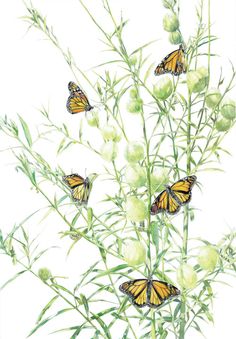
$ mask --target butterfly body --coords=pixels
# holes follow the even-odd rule
[[[180,45],[178,50],[176,50],[168,54],[155,69],[154,73],[156,76],[161,75],[166,73],[170,73],[173,75],[178,76],[183,73],[186,73],[187,70],[185,58],[185,53],[182,45]]]
[[[166,185],[166,189],[159,194],[151,206],[151,214],[154,215],[164,211],[172,215],[177,213],[183,205],[188,204],[191,199],[191,190],[197,179],[198,178],[194,175],[188,176],[176,182],[171,186]]]
[[[73,114],[83,112],[87,112],[94,108],[91,106],[88,100],[88,99],[84,93],[80,88],[78,85],[73,82],[69,82],[68,87],[70,94],[70,95],[68,98],[66,106],[69,113]]]
[[[148,306],[152,308],[157,308],[161,306],[164,302],[173,298],[179,295],[180,291],[174,286],[168,283],[161,281],[150,279],[138,279],[134,280],[128,281],[120,285],[120,290],[130,298],[132,303],[136,306],[140,308],[145,307],[143,306]]]
[[[89,196],[91,189],[91,185],[90,181],[88,177],[84,179],[84,178],[77,174],[70,174],[72,175],[63,176],[63,180],[71,190],[72,197],[74,201],[78,202],[81,204],[87,204]]]

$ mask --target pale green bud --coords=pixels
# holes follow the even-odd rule
[[[105,125],[101,131],[102,136],[105,141],[111,141],[115,139],[117,135],[117,132],[115,127],[111,125]]]
[[[126,241],[122,247],[122,253],[124,257],[124,260],[131,266],[133,266],[143,264],[146,262],[146,250],[144,245],[141,241],[131,240],[130,241]]]
[[[236,117],[236,102],[233,100],[229,98],[224,98],[221,105],[221,113],[223,117],[229,120],[234,120]]]
[[[188,264],[183,264],[178,268],[177,273],[177,280],[179,284],[182,288],[191,289],[195,288],[197,284],[197,275],[192,266]]]
[[[143,145],[137,142],[130,142],[127,146],[125,150],[125,157],[127,161],[131,163],[135,163],[144,159],[145,154],[144,153],[144,149]]]
[[[189,71],[187,74],[187,84],[190,92],[197,93],[201,92],[207,85],[209,80],[208,71],[205,67],[201,67],[195,71]]]
[[[138,188],[144,186],[146,183],[146,172],[144,168],[137,164],[132,164],[134,165],[128,166],[126,168],[125,175],[126,181],[131,187]]]
[[[213,271],[217,263],[219,256],[219,255],[216,249],[212,246],[203,246],[200,250],[198,256],[198,262],[202,269],[206,270]]]
[[[129,94],[130,92],[130,97],[133,99],[137,99],[139,95],[138,96],[138,92],[136,88],[134,87],[131,88]]]
[[[109,162],[114,160],[116,158],[117,154],[117,144],[115,142],[111,141],[104,143],[101,148],[101,157],[105,160]]]
[[[135,222],[139,222],[144,221],[147,216],[147,208],[144,202],[134,196],[132,196],[127,198],[126,207],[126,211],[127,219],[132,221]]]
[[[153,92],[154,94],[158,99],[165,100],[170,96],[173,91],[173,87],[172,82],[168,76],[164,76],[158,80],[157,84],[153,87]]]
[[[41,280],[45,282],[46,281],[52,277],[50,270],[48,268],[44,267],[45,268],[40,268],[38,271],[38,275]]]
[[[219,90],[220,89],[212,88],[211,88],[207,91],[206,96],[206,106],[209,108],[215,108],[218,104],[220,101],[222,96]]]
[[[169,40],[171,44],[178,45],[182,43],[183,42],[182,37],[179,31],[173,31],[175,32],[170,32],[169,35]]]
[[[86,119],[88,124],[92,127],[98,127],[99,125],[99,119],[98,112],[92,110],[87,112],[86,113]]]
[[[165,189],[165,185],[169,183],[169,178],[168,169],[164,168],[162,168],[158,170],[151,174],[151,193],[159,192]]]
[[[227,119],[223,118],[219,120],[218,120],[215,125],[216,129],[220,132],[225,132],[229,130],[231,126],[231,121]]]
[[[127,105],[127,110],[131,113],[138,113],[142,112],[143,106],[143,102],[141,98],[136,98],[138,99],[134,99],[130,101],[129,102]]]
[[[169,31],[167,32],[172,32],[176,31],[179,27],[179,21],[177,16],[173,13],[169,13],[165,15],[163,19],[163,24],[164,30]]]

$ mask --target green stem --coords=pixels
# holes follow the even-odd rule
[[[186,170],[188,176],[191,172],[191,146],[190,148],[191,140],[191,95],[189,92],[188,99],[188,116],[187,137],[187,149]],[[182,263],[186,263],[187,261],[188,249],[188,238],[189,216],[189,210],[188,206],[186,206],[184,212],[183,233],[182,255]],[[184,339],[185,337],[186,315],[186,289],[184,289],[183,288],[181,301],[180,318],[179,339]]]
[[[211,21],[210,10],[211,12],[210,0],[208,0],[208,72],[209,80],[208,84],[210,81],[210,61],[211,45]]]

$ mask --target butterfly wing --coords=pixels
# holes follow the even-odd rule
[[[89,196],[90,190],[90,184],[85,182],[83,183],[85,184],[76,187],[72,192],[72,196],[74,200],[80,202],[82,204],[87,204]]]
[[[166,190],[164,190],[159,194],[151,206],[151,214],[154,215],[159,213],[164,210],[167,210],[168,202],[168,194]]]
[[[184,205],[188,203],[191,199],[191,191],[193,186],[197,179],[198,178],[194,175],[190,176],[188,176],[180,180],[175,183],[170,187],[171,193],[172,198],[177,201],[180,205]]]
[[[138,280],[127,281],[120,285],[119,289],[130,298],[132,303],[138,307],[141,308],[147,305],[148,301],[147,298],[148,284],[148,280],[146,279],[136,279]]]
[[[165,211],[169,213],[170,214],[175,214],[179,211],[180,207],[180,204],[171,196],[167,190],[165,190],[159,194],[151,206],[151,214],[154,215],[155,215],[163,211]]]
[[[180,204],[179,203],[172,195],[168,193],[168,197],[167,212],[172,215],[173,215],[179,212],[180,208]]]
[[[69,98],[68,98],[66,106],[69,113],[73,114],[78,113],[85,111],[86,112],[92,109],[93,108],[90,104],[86,96],[82,90],[81,91],[80,87],[73,82],[69,82],[68,87],[70,94]]]
[[[77,174],[70,174],[72,175],[63,176],[63,180],[67,185],[71,189],[73,189],[77,187],[78,186],[83,185],[84,181],[85,181],[84,178]]]
[[[90,191],[90,183],[88,179],[89,178],[83,179],[80,175],[76,174],[70,174],[72,175],[65,176],[64,175],[63,180],[71,190],[72,196],[74,200],[79,202],[80,203],[84,203],[86,204],[88,200]]]
[[[165,73],[170,73],[177,76],[181,74],[186,72],[186,64],[184,51],[182,46],[180,46],[179,49],[172,52],[166,56],[156,68],[154,72],[155,75],[161,75]]]
[[[155,280],[151,280],[149,285],[148,296],[148,305],[152,308],[157,308],[161,306],[164,302],[173,298],[179,295],[180,295],[180,293],[179,289],[172,285],[162,281]]]

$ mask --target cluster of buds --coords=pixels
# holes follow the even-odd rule
[[[127,110],[131,113],[135,113],[137,114],[142,112],[143,108],[143,100],[141,99],[137,90],[134,86],[130,91],[130,99],[127,105]]]
[[[179,20],[177,15],[175,14],[174,9],[176,2],[175,0],[163,0],[163,6],[168,9],[169,9],[168,13],[164,16],[163,21],[163,29],[169,33],[169,40],[171,44],[178,45],[182,43],[183,41],[182,36],[179,30]]]
[[[104,142],[102,146],[100,151],[101,157],[105,160],[109,162],[114,160],[117,156],[118,150],[117,144],[121,139],[121,135],[113,125],[108,125],[107,123],[101,130],[101,134],[103,138]]]
[[[228,131],[231,127],[233,122],[236,118],[236,103],[235,101],[227,97],[223,99],[220,105],[220,111],[221,117],[218,118],[215,125],[216,129],[220,132],[224,132]]]

